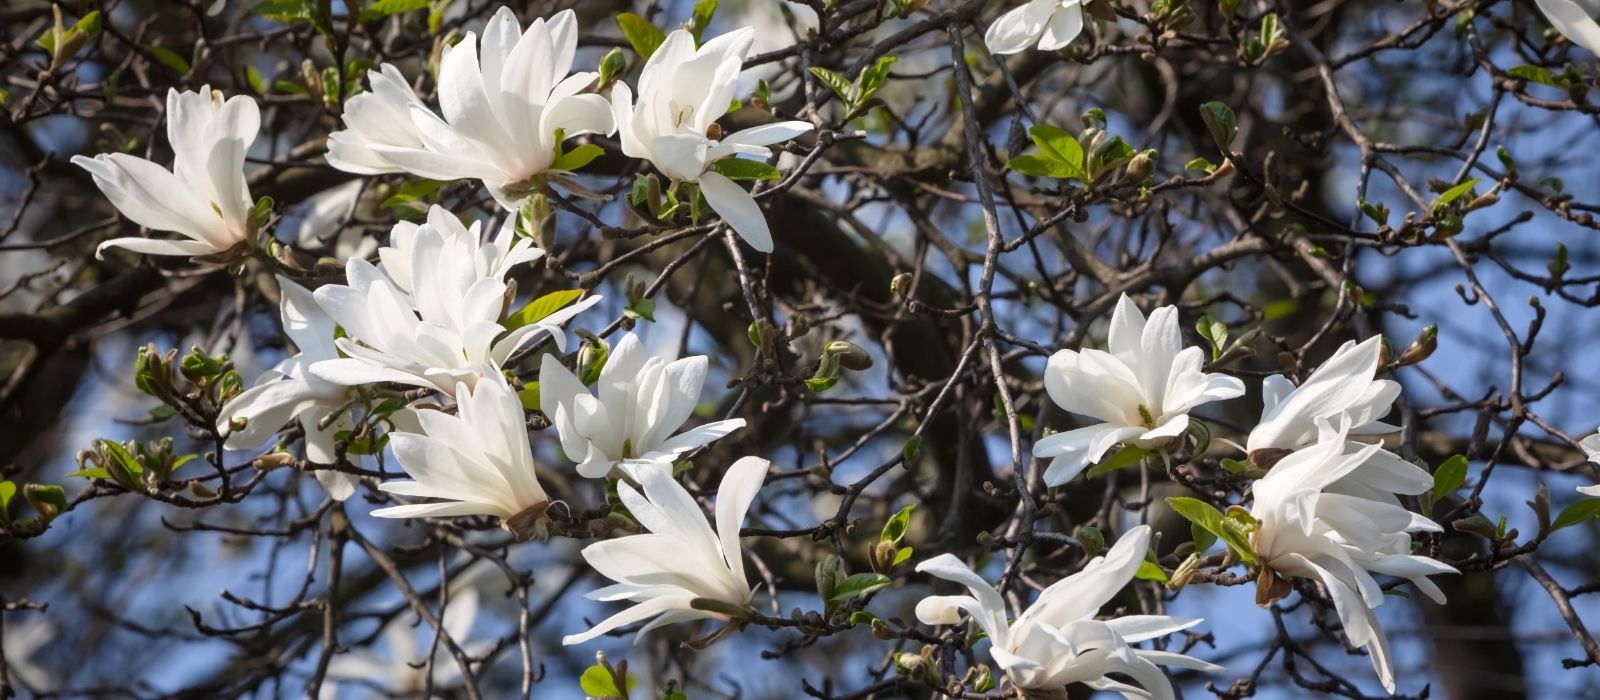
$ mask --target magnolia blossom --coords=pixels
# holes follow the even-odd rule
[[[72,162],[88,171],[101,191],[124,216],[143,227],[180,234],[188,240],[163,240],[138,237],[117,238],[105,241],[95,250],[98,258],[107,248],[120,247],[146,255],[206,256],[227,253],[246,244],[252,234],[250,219],[253,204],[243,170],[245,155],[259,131],[260,119],[256,101],[244,95],[226,99],[206,86],[197,92],[169,90],[167,101],[167,133],[175,158],[172,172],[146,159],[119,153],[73,157]]]
[[[452,687],[460,681],[462,674],[455,657],[443,643],[434,645],[430,668],[428,649],[418,645],[417,625],[402,615],[390,621],[380,632],[388,653],[379,653],[369,646],[335,656],[330,661],[319,698],[326,700],[345,696],[353,688],[368,687],[370,697],[418,697],[429,685],[430,671],[433,688],[440,689]],[[467,642],[480,606],[479,593],[471,588],[452,589],[451,596],[441,615],[440,624],[447,635],[459,645],[468,657],[480,657],[495,647],[494,641]],[[435,632],[423,626],[430,635]],[[348,681],[348,687],[339,681]]]
[[[1281,374],[1269,377],[1263,381],[1264,412],[1260,423],[1248,436],[1246,446],[1252,459],[1265,469],[1283,454],[1316,444],[1333,425],[1347,423],[1349,436],[1372,436],[1395,432],[1400,428],[1377,420],[1387,414],[1402,389],[1396,381],[1375,378],[1381,364],[1381,338],[1375,337],[1359,343],[1346,342],[1297,388]],[[1428,490],[1434,481],[1426,470],[1384,449],[1365,451],[1369,459],[1346,484],[1356,496],[1398,504],[1393,493],[1415,494]],[[1346,442],[1346,452],[1363,450],[1365,446],[1357,441]],[[1375,488],[1364,488],[1367,483],[1375,484]]]
[[[52,691],[57,687],[56,676],[35,658],[40,650],[57,637],[58,631],[55,625],[40,613],[22,618],[11,617],[6,623],[0,651],[3,655],[11,681],[25,689],[40,693]]]
[[[346,260],[352,257],[369,257],[378,247],[378,239],[366,235],[360,226],[345,226],[349,216],[356,207],[364,185],[362,180],[356,179],[312,196],[306,202],[297,224],[290,233],[299,247],[306,250],[319,251],[340,260]]]
[[[610,354],[598,378],[598,399],[553,355],[544,355],[540,373],[540,409],[552,418],[567,457],[580,463],[577,470],[584,477],[601,478],[623,463],[671,463],[677,456],[727,435],[745,425],[743,418],[710,423],[674,436],[674,432],[689,418],[698,403],[707,371],[707,357],[697,356],[674,360],[647,355],[637,337],[630,333],[623,337]]]
[[[618,496],[628,511],[649,533],[596,542],[582,550],[583,558],[599,573],[618,583],[589,593],[588,599],[603,601],[631,600],[637,604],[602,621],[584,633],[563,637],[563,645],[582,644],[616,628],[655,617],[636,634],[635,642],[648,631],[668,624],[700,619],[730,620],[730,614],[704,609],[719,604],[730,607],[747,606],[755,594],[745,574],[739,531],[750,505],[764,481],[770,462],[756,457],[745,457],[732,464],[720,482],[715,510],[715,532],[690,494],[667,470],[641,470],[637,473],[644,492],[643,496],[626,482],[618,483]],[[697,599],[715,602],[712,606],[694,604]]]
[[[1555,29],[1570,41],[1596,54],[1600,54],[1600,23],[1596,23],[1596,16],[1600,14],[1600,0],[1535,0],[1536,4]]]
[[[1054,458],[1043,479],[1051,486],[1066,483],[1117,443],[1130,442],[1141,447],[1154,447],[1183,434],[1189,427],[1188,412],[1201,404],[1238,397],[1246,390],[1237,378],[1201,372],[1205,356],[1199,347],[1184,348],[1175,306],[1157,308],[1148,321],[1129,297],[1123,294],[1112,316],[1108,342],[1109,352],[1091,349],[1059,351],[1048,360],[1044,384],[1051,399],[1064,410],[1101,419],[1102,423],[1048,436],[1036,442],[1033,451],[1035,458]]]
[[[454,391],[458,409],[454,415],[441,411],[418,411],[421,433],[391,432],[390,444],[398,463],[413,480],[382,483],[379,488],[385,492],[420,498],[439,498],[442,502],[393,506],[373,511],[375,517],[398,518],[485,515],[501,518],[504,528],[525,539],[550,502],[539,481],[527,434],[524,412],[517,397],[498,372],[487,372],[474,388],[461,383]]]
[[[1372,573],[1404,577],[1435,602],[1444,603],[1444,593],[1426,576],[1457,571],[1450,566],[1427,557],[1412,554],[1410,532],[1441,532],[1437,523],[1406,510],[1392,499],[1372,500],[1363,494],[1386,490],[1391,482],[1380,472],[1362,469],[1380,448],[1371,444],[1354,451],[1346,448],[1350,419],[1344,418],[1338,428],[1327,427],[1323,440],[1284,457],[1251,487],[1254,499],[1251,514],[1257,522],[1251,541],[1262,568],[1256,601],[1264,606],[1286,592],[1278,576],[1306,578],[1321,583],[1328,591],[1351,644],[1366,649],[1385,689],[1392,693],[1395,688],[1393,660],[1375,611],[1387,598]],[[1424,488],[1400,493],[1419,494]]]
[[[612,106],[623,152],[630,157],[647,160],[673,181],[696,183],[709,206],[742,238],[759,252],[771,252],[774,244],[764,215],[750,194],[712,167],[716,161],[743,153],[765,159],[771,154],[768,146],[786,141],[812,130],[810,122],[790,121],[749,128],[723,137],[716,122],[732,105],[741,68],[755,38],[755,28],[748,27],[710,40],[697,49],[694,35],[684,30],[673,31],[647,61],[640,78],[637,105],[629,88],[620,82],[612,88]]]
[[[253,387],[241,393],[222,407],[217,420],[217,430],[226,436],[226,448],[234,450],[259,448],[287,422],[298,419],[305,434],[306,459],[317,464],[335,464],[338,460],[335,449],[337,432],[353,430],[355,422],[347,412],[330,421],[328,416],[349,401],[349,387],[328,382],[312,374],[308,369],[316,362],[339,358],[334,341],[334,322],[321,308],[310,291],[280,275],[277,279],[282,297],[280,308],[283,328],[299,352],[287,358],[261,376]],[[356,476],[331,470],[318,470],[314,473],[321,486],[336,500],[345,500],[353,493],[357,480]],[[234,421],[243,421],[243,427],[234,430]]]
[[[1582,447],[1588,460],[1595,463],[1600,464],[1600,433],[1589,436],[1580,441],[1580,447]],[[1577,487],[1579,492],[1587,495],[1600,497],[1600,484],[1586,487]]]
[[[370,175],[404,172],[404,168],[391,161],[385,154],[400,153],[415,154],[424,150],[424,143],[411,117],[411,107],[423,104],[405,78],[395,66],[385,63],[376,71],[368,71],[370,90],[351,97],[344,103],[342,119],[347,128],[329,134],[326,159],[333,167],[347,172]]]
[[[1003,596],[953,554],[944,554],[919,564],[916,570],[967,586],[971,596],[929,596],[916,605],[917,619],[931,625],[958,623],[963,612],[983,629],[991,643],[990,654],[1016,687],[1032,690],[1059,690],[1067,684],[1082,683],[1094,689],[1120,692],[1129,698],[1173,698],[1174,692],[1160,665],[1214,672],[1223,668],[1182,654],[1132,647],[1137,642],[1160,638],[1195,626],[1203,620],[1153,615],[1131,615],[1104,621],[1095,619],[1096,613],[1132,579],[1149,549],[1150,527],[1141,525],[1127,532],[1105,555],[1091,560],[1083,570],[1046,588],[1031,605],[1010,622]],[[1113,673],[1126,675],[1138,683],[1138,688],[1109,678]]]
[[[510,331],[499,322],[507,310],[507,285],[502,279],[510,267],[544,254],[524,241],[513,245],[505,228],[494,242],[479,245],[476,225],[469,230],[441,209],[434,208],[425,226],[397,225],[394,235],[401,248],[380,250],[383,270],[357,257],[346,263],[347,285],[327,285],[315,291],[316,300],[348,335],[334,342],[348,357],[319,361],[310,368],[313,374],[330,382],[347,385],[389,382],[432,388],[449,395],[459,383],[472,387],[485,370],[494,374],[507,359],[543,331],[550,334],[558,348],[565,348],[566,334],[560,325],[600,300],[597,295]]]
[[[1055,51],[1067,46],[1081,33],[1084,27],[1082,0],[1030,0],[1026,4],[1009,11],[996,20],[985,33],[985,43],[993,54],[1013,54],[1035,45],[1042,51]]]
[[[442,118],[408,95],[394,89],[367,108],[375,117],[389,120],[404,101],[421,148],[410,141],[410,131],[398,125],[383,129],[368,126],[363,119],[347,123],[356,134],[343,139],[363,146],[380,161],[418,176],[440,180],[473,179],[482,181],[496,199],[510,208],[536,185],[530,180],[553,169],[561,139],[594,133],[610,135],[616,130],[607,101],[596,94],[582,94],[599,76],[591,71],[569,74],[577,48],[578,32],[574,13],[567,9],[546,20],[537,18],[524,32],[512,10],[503,6],[492,16],[481,37],[469,32],[459,43],[446,49],[439,66],[438,89]],[[356,158],[356,167],[371,167],[375,161]],[[350,161],[351,156],[330,154],[336,160]]]
[[[531,240],[515,233],[515,217],[507,217],[493,238],[485,242],[482,222],[475,221],[469,226],[443,207],[435,205],[429,209],[424,224],[402,221],[395,224],[391,231],[389,245],[378,251],[381,268],[397,287],[408,294],[412,294],[412,258],[420,252],[425,266],[445,265],[458,266],[458,285],[469,285],[481,278],[504,280],[514,266],[534,262],[543,257],[544,251],[534,246]]]

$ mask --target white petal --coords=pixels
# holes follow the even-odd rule
[[[698,179],[702,192],[711,208],[747,243],[758,252],[771,253],[774,249],[773,240],[764,214],[751,195],[731,180],[715,172],[705,172]]]
[[[1566,38],[1596,54],[1600,54],[1600,26],[1589,12],[1573,0],[1535,0],[1538,6],[1554,28]]]
[[[757,457],[744,457],[736,462],[728,469],[719,485],[715,514],[718,534],[724,558],[741,587],[748,588],[742,557],[739,530],[751,504],[766,478],[770,461]]]
[[[986,31],[984,40],[990,52],[997,54],[1011,54],[1019,52],[1035,44],[1045,31],[1047,23],[1059,6],[1059,0],[1031,0],[1027,4],[1009,11],[996,20]]]

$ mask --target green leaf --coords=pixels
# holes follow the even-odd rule
[[[1224,458],[1219,461],[1223,468],[1231,473],[1237,474],[1241,474],[1247,471],[1251,468],[1249,463],[1247,462],[1231,458]]]
[[[766,180],[773,181],[780,180],[782,176],[780,171],[775,167],[764,162],[750,159],[733,157],[719,160],[712,165],[714,170],[731,180]]]
[[[377,0],[360,12],[359,21],[370,21],[405,12],[428,8],[430,0]]]
[[[709,25],[718,7],[718,0],[698,0],[694,6],[691,18],[691,32],[698,46],[701,41],[704,31]]]
[[[1061,162],[1035,155],[1022,155],[1011,158],[1005,166],[1010,170],[1037,177],[1046,177],[1056,179],[1068,179],[1080,176],[1080,172]]]
[[[1600,517],[1600,498],[1585,498],[1569,505],[1563,509],[1551,525],[1551,532]]]
[[[28,484],[24,489],[24,496],[39,514],[41,520],[46,524],[69,508],[64,488],[58,485]]]
[[[1458,454],[1447,459],[1434,471],[1434,484],[1432,490],[1432,494],[1435,500],[1439,500],[1461,487],[1465,481],[1468,470],[1468,461],[1466,457]]]
[[[1162,568],[1156,563],[1147,560],[1142,562],[1139,568],[1134,575],[1136,579],[1152,581],[1165,584],[1170,580]]]
[[[1197,157],[1185,163],[1184,170],[1190,170],[1201,171],[1209,174],[1215,171],[1217,167],[1204,157]]]
[[[526,383],[522,389],[518,390],[517,394],[522,407],[527,410],[540,410],[540,383],[536,381]]]
[[[885,523],[880,536],[880,541],[886,541],[898,545],[904,536],[909,525],[909,521],[912,513],[916,507],[916,503],[911,503],[901,509]]]
[[[624,315],[630,318],[636,319],[640,319],[651,322],[655,322],[653,315],[656,308],[656,300],[649,298],[640,298],[632,301],[623,310]]]
[[[103,19],[100,12],[97,10],[88,12],[75,22],[73,28],[89,36],[94,36],[100,32],[103,24]]]
[[[814,75],[825,85],[831,89],[847,107],[854,107],[855,101],[855,86],[841,74],[823,67],[813,66],[809,71]]]
[[[889,586],[891,581],[886,575],[875,573],[859,573],[850,576],[838,584],[827,602],[835,603],[868,594]]]
[[[1564,89],[1568,86],[1559,78],[1549,70],[1543,67],[1530,65],[1523,65],[1511,68],[1506,72],[1510,75],[1534,83]]]
[[[1553,258],[1547,264],[1547,269],[1553,278],[1558,279],[1562,278],[1570,268],[1569,257],[1569,252],[1565,244],[1558,242],[1556,252]]]
[[[913,554],[913,547],[904,547],[897,551],[890,564],[891,568],[909,560]]]
[[[1142,460],[1153,453],[1131,444],[1124,446],[1115,453],[1104,459],[1089,470],[1086,478],[1094,478],[1109,472],[1139,464]]]
[[[922,442],[922,436],[918,435],[912,435],[903,446],[902,451],[902,456],[905,464],[909,465],[914,462],[919,455]]]
[[[157,61],[181,75],[188,74],[191,69],[189,62],[181,56],[171,50],[164,47],[153,45],[146,45],[146,49]]]
[[[838,383],[838,376],[833,377],[821,378],[809,378],[804,381],[808,389],[815,393],[823,393]]]
[[[872,66],[864,70],[854,83],[852,108],[859,105],[872,97],[887,81],[892,65],[897,62],[898,58],[894,56],[882,56]]]
[[[540,321],[568,305],[584,294],[582,288],[552,292],[537,298],[531,301],[509,317],[504,325],[510,331]]]
[[[0,481],[0,519],[9,520],[9,506],[17,491],[17,487],[15,483],[8,480]]]
[[[387,210],[403,207],[432,195],[440,189],[443,183],[439,181],[424,179],[408,180],[399,186],[393,193],[381,203],[381,207]]]
[[[620,76],[626,67],[626,60],[619,48],[613,48],[603,56],[599,64],[600,70],[599,85],[603,87],[609,85]]]
[[[1237,136],[1237,119],[1235,114],[1229,106],[1221,102],[1214,101],[1203,104],[1201,108],[1201,116],[1219,149],[1225,154],[1231,153],[1231,147]]]
[[[577,148],[564,153],[551,164],[550,169],[564,171],[573,171],[583,167],[604,153],[604,149],[595,144],[583,144]]]
[[[258,69],[248,64],[245,69],[247,83],[256,94],[266,94],[269,88],[265,79]]]
[[[1062,129],[1046,124],[1036,124],[1028,130],[1035,145],[1046,158],[1065,165],[1074,173],[1081,173],[1084,165],[1084,151],[1078,140],[1071,134]]]
[[[74,471],[67,474],[68,477],[80,477],[88,479],[103,479],[110,480],[112,477],[104,468],[88,468]]]
[[[1440,194],[1433,204],[1434,209],[1442,208],[1459,199],[1473,189],[1480,180],[1474,178],[1466,181],[1451,188]]]
[[[580,688],[586,695],[597,698],[618,698],[622,697],[622,691],[617,688],[611,671],[600,665],[595,665],[587,668],[580,677]]]
[[[863,610],[852,613],[849,618],[850,622],[855,625],[869,625],[874,621],[879,619],[876,615],[868,611]]]
[[[141,462],[123,445],[112,440],[105,439],[101,440],[107,452],[118,465],[122,469],[135,478],[141,476],[144,470]]]
[[[1255,557],[1248,541],[1238,529],[1227,526],[1223,514],[1214,507],[1197,499],[1186,497],[1168,497],[1167,502],[1181,516],[1220,539],[1237,553],[1241,561],[1250,566],[1255,566]]]
[[[658,28],[643,17],[633,13],[622,13],[617,16],[617,22],[629,44],[642,59],[648,59],[665,40],[665,34]]]

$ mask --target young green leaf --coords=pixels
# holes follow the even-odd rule
[[[694,6],[691,18],[690,29],[697,45],[701,42],[704,31],[709,25],[718,7],[718,0],[698,0]]]
[[[851,575],[835,587],[833,594],[829,597],[828,602],[835,603],[857,597],[866,595],[886,587],[892,582],[886,575],[868,572]]]
[[[508,318],[505,324],[507,330],[514,330],[543,319],[570,304],[583,294],[583,289],[554,291],[531,301]]]
[[[581,168],[600,156],[604,154],[604,149],[595,144],[583,144],[575,149],[565,152],[550,165],[550,170],[573,171]]]
[[[1214,507],[1197,499],[1186,497],[1168,497],[1167,502],[1181,516],[1220,539],[1236,552],[1240,560],[1252,567],[1255,563],[1254,553],[1248,541],[1237,527],[1229,527],[1223,514]]]
[[[912,513],[916,507],[916,503],[911,503],[901,509],[884,524],[879,540],[898,544],[904,536],[909,525],[909,521]]]
[[[1458,454],[1449,458],[1434,471],[1434,484],[1432,490],[1432,494],[1435,500],[1441,499],[1461,487],[1465,481],[1469,464],[1467,458]]]
[[[713,163],[713,170],[732,180],[766,180],[773,181],[780,180],[782,176],[780,171],[775,167],[764,162],[745,158],[725,158]]]
[[[1552,532],[1596,518],[1600,518],[1600,498],[1586,498],[1566,506],[1551,524],[1550,531]]]
[[[1201,108],[1201,116],[1218,148],[1225,154],[1231,153],[1231,147],[1237,136],[1237,119],[1232,109],[1224,103],[1213,101],[1204,104]]]
[[[809,69],[821,82],[832,90],[847,107],[853,107],[855,103],[855,86],[840,73],[818,66],[814,66]]]
[[[648,59],[665,40],[665,33],[640,15],[625,12],[618,15],[616,20],[627,41],[641,59]]]
[[[1115,453],[1104,459],[1089,470],[1085,478],[1094,478],[1112,471],[1136,465],[1153,453],[1148,450],[1129,444],[1124,446]]]

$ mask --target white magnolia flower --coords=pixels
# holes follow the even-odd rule
[[[472,387],[485,370],[495,374],[510,356],[536,338],[539,332],[549,333],[558,348],[565,348],[566,332],[560,325],[601,300],[596,295],[509,332],[500,322],[507,309],[507,285],[502,279],[510,267],[544,254],[523,242],[512,244],[506,229],[492,243],[478,244],[477,227],[467,228],[437,207],[423,227],[397,226],[394,235],[402,248],[380,250],[383,270],[357,257],[346,263],[347,285],[327,285],[316,290],[315,299],[348,335],[334,342],[348,356],[314,363],[310,372],[326,381],[347,385],[388,382],[426,387],[450,394],[460,382]]]
[[[353,225],[345,226],[363,190],[363,180],[356,179],[312,196],[306,202],[297,224],[290,233],[299,248],[320,252],[340,260],[347,260],[353,257],[368,257],[378,249],[378,239],[366,235],[361,226]]]
[[[1376,336],[1358,344],[1352,341],[1345,343],[1298,387],[1282,375],[1272,375],[1263,381],[1263,413],[1260,423],[1248,435],[1246,449],[1252,452],[1265,449],[1293,450],[1317,443],[1319,436],[1319,422],[1333,426],[1341,415],[1349,418],[1351,435],[1374,435],[1395,432],[1400,428],[1378,421],[1388,412],[1401,391],[1400,383],[1391,380],[1375,379],[1381,362],[1382,340]]]
[[[385,625],[380,634],[386,648],[383,652],[369,646],[335,656],[329,662],[325,681],[318,695],[323,700],[345,697],[355,688],[366,688],[370,697],[418,697],[429,684],[428,648],[433,648],[431,671],[435,697],[446,697],[440,691],[455,686],[463,676],[454,656],[443,643],[426,647],[418,644],[418,626],[404,614]],[[471,588],[453,589],[439,623],[451,639],[459,645],[468,657],[480,657],[494,647],[494,642],[487,640],[468,642],[480,605],[479,593]],[[435,632],[425,624],[421,628],[430,639]]]
[[[1250,514],[1258,521],[1251,541],[1263,568],[1257,601],[1265,606],[1275,598],[1276,576],[1301,577],[1321,583],[1328,591],[1351,644],[1366,649],[1385,689],[1392,693],[1396,686],[1389,647],[1374,610],[1387,599],[1372,573],[1404,577],[1425,594],[1442,605],[1445,595],[1427,576],[1457,571],[1433,559],[1412,554],[1410,532],[1442,531],[1437,524],[1400,506],[1394,499],[1374,500],[1361,495],[1386,489],[1384,473],[1363,469],[1380,446],[1368,445],[1353,451],[1347,448],[1348,419],[1343,419],[1339,428],[1328,428],[1322,441],[1284,457],[1251,486],[1254,500]]]
[[[370,90],[351,97],[344,105],[342,119],[346,128],[329,134],[326,159],[330,165],[342,171],[370,175],[404,172],[404,168],[391,161],[385,154],[400,153],[414,154],[423,151],[424,144],[412,119],[411,107],[424,105],[395,65],[384,63],[375,71],[368,71]]]
[[[599,77],[595,72],[569,74],[577,48],[578,32],[574,12],[566,9],[547,20],[537,19],[523,32],[513,11],[503,6],[492,16],[481,38],[470,32],[457,44],[446,49],[440,64],[438,90],[442,118],[416,101],[409,102],[410,117],[423,148],[377,144],[378,135],[365,135],[367,148],[395,167],[419,176],[439,180],[473,179],[482,181],[496,199],[510,208],[532,189],[530,179],[551,169],[556,159],[558,131],[564,139],[591,133],[610,135],[616,130],[607,101],[597,94],[580,94]],[[386,99],[385,111],[395,108],[400,95]]]
[[[19,619],[14,617],[6,622],[0,655],[4,656],[11,679],[15,683],[20,683],[22,687],[40,693],[52,691],[57,687],[56,676],[35,658],[40,650],[57,637],[58,630],[52,622],[40,613]]]
[[[382,483],[379,488],[385,492],[420,498],[439,498],[441,502],[400,505],[374,510],[374,517],[399,518],[485,515],[500,518],[505,528],[525,539],[550,502],[538,479],[525,424],[525,413],[516,395],[498,372],[488,372],[474,387],[461,384],[455,390],[457,409],[454,415],[441,411],[418,411],[421,433],[391,432],[390,445],[399,464],[413,480]]]
[[[259,111],[254,99],[239,95],[224,101],[221,94],[205,86],[198,92],[169,91],[167,99],[167,135],[176,158],[172,172],[143,158],[119,153],[73,157],[72,162],[88,171],[101,191],[124,216],[143,227],[180,234],[188,240],[166,240],[135,237],[106,240],[95,250],[98,258],[107,248],[118,247],[148,255],[209,256],[228,252],[244,245],[252,235],[250,219],[253,204],[243,170],[246,154],[260,127]]]
[[[772,146],[813,130],[811,123],[790,121],[752,127],[723,137],[716,123],[733,102],[740,72],[754,39],[755,29],[747,27],[708,41],[697,49],[694,35],[684,30],[673,31],[651,56],[641,72],[637,105],[630,89],[620,82],[612,88],[612,106],[623,152],[630,157],[647,160],[673,181],[697,183],[709,206],[751,246],[762,253],[774,250],[769,227],[759,206],[747,191],[712,168],[715,161],[742,153],[766,159]]]
[[[1248,436],[1246,447],[1254,460],[1268,469],[1280,455],[1318,443],[1334,425],[1348,424],[1348,436],[1373,436],[1395,432],[1401,428],[1377,420],[1387,414],[1402,390],[1399,382],[1375,378],[1381,364],[1382,338],[1374,337],[1360,343],[1346,342],[1297,388],[1284,375],[1272,375],[1263,381],[1263,417]],[[1394,493],[1417,494],[1430,489],[1434,480],[1426,470],[1386,450],[1365,450],[1369,461],[1357,469],[1355,476],[1342,482],[1351,495],[1398,505]],[[1362,442],[1346,441],[1346,452],[1360,451],[1367,447]]]
[[[254,386],[238,395],[221,409],[217,422],[217,430],[226,436],[226,448],[232,450],[257,449],[288,422],[297,419],[305,433],[306,458],[312,462],[325,465],[337,463],[336,433],[354,429],[354,421],[347,412],[323,426],[331,412],[343,406],[349,399],[349,387],[328,382],[312,374],[309,369],[313,363],[340,357],[334,342],[334,322],[321,308],[310,291],[280,275],[277,279],[282,297],[280,308],[284,331],[299,350],[259,377]],[[331,470],[315,470],[314,475],[331,497],[343,501],[353,494],[358,479],[353,475]],[[234,420],[246,420],[242,429],[232,430]]]
[[[1013,54],[1035,45],[1042,51],[1055,51],[1067,46],[1081,33],[1084,27],[1082,0],[1030,0],[1026,4],[1009,11],[996,20],[985,33],[985,43],[991,53],[998,54]]]
[[[729,467],[718,488],[714,532],[690,493],[672,477],[670,470],[651,469],[638,471],[643,495],[626,482],[618,483],[618,495],[630,513],[649,533],[596,542],[582,550],[583,558],[601,574],[618,583],[586,594],[588,599],[603,601],[631,600],[637,604],[602,621],[584,633],[563,637],[563,645],[581,644],[617,628],[654,617],[637,632],[636,641],[648,631],[664,625],[699,619],[730,619],[725,614],[693,607],[695,599],[710,599],[729,606],[747,606],[755,594],[746,577],[739,534],[744,517],[766,477],[769,461],[755,457],[744,457]]]
[[[1201,404],[1238,397],[1245,392],[1243,382],[1231,376],[1203,373],[1204,353],[1199,347],[1184,348],[1175,306],[1157,308],[1148,321],[1127,294],[1122,296],[1112,315],[1107,352],[1094,349],[1057,351],[1048,361],[1044,381],[1049,396],[1064,410],[1100,419],[1102,423],[1048,436],[1036,442],[1033,451],[1035,458],[1054,458],[1043,479],[1051,486],[1066,483],[1117,443],[1130,442],[1141,447],[1154,447],[1183,434],[1189,427],[1188,412]]]
[[[1596,54],[1600,54],[1600,23],[1596,23],[1596,16],[1600,14],[1600,0],[1535,0],[1536,4],[1554,28],[1570,41]]]
[[[944,554],[919,564],[916,570],[967,586],[971,596],[929,596],[917,604],[916,615],[925,625],[958,624],[963,612],[983,629],[991,643],[990,654],[1016,687],[1033,690],[1059,690],[1067,684],[1082,683],[1094,689],[1120,692],[1128,698],[1173,698],[1174,692],[1160,665],[1213,672],[1223,668],[1179,653],[1134,648],[1133,643],[1160,638],[1195,626],[1203,620],[1153,615],[1132,615],[1101,621],[1094,617],[1132,578],[1149,551],[1150,527],[1141,525],[1125,533],[1106,555],[1091,560],[1081,571],[1046,588],[1027,609],[1011,621],[1002,595],[953,554]],[[1126,675],[1138,683],[1138,688],[1109,678],[1113,673]]]
[[[552,420],[560,435],[562,447],[568,458],[579,463],[578,473],[587,478],[603,478],[622,463],[670,463],[678,456],[727,435],[745,425],[743,418],[713,422],[673,436],[697,406],[707,371],[707,357],[697,356],[674,360],[647,355],[638,338],[630,332],[620,340],[607,359],[597,382],[597,398],[553,354],[544,355],[539,378],[541,408]]]
[[[515,233],[515,216],[506,218],[493,239],[483,242],[483,222],[475,221],[468,227],[456,215],[435,204],[430,209],[423,224],[403,221],[396,223],[391,231],[389,245],[378,251],[382,269],[398,288],[410,294],[412,290],[412,259],[420,250],[427,265],[470,265],[472,273],[468,276],[463,266],[459,271],[461,283],[469,285],[478,278],[505,279],[514,266],[534,262],[543,257],[544,251],[534,246],[531,240]]]
[[[1600,464],[1600,433],[1588,436],[1580,441],[1580,446],[1585,451],[1587,459],[1591,462]],[[1578,491],[1586,495],[1600,497],[1600,484],[1586,487],[1578,487]]]

